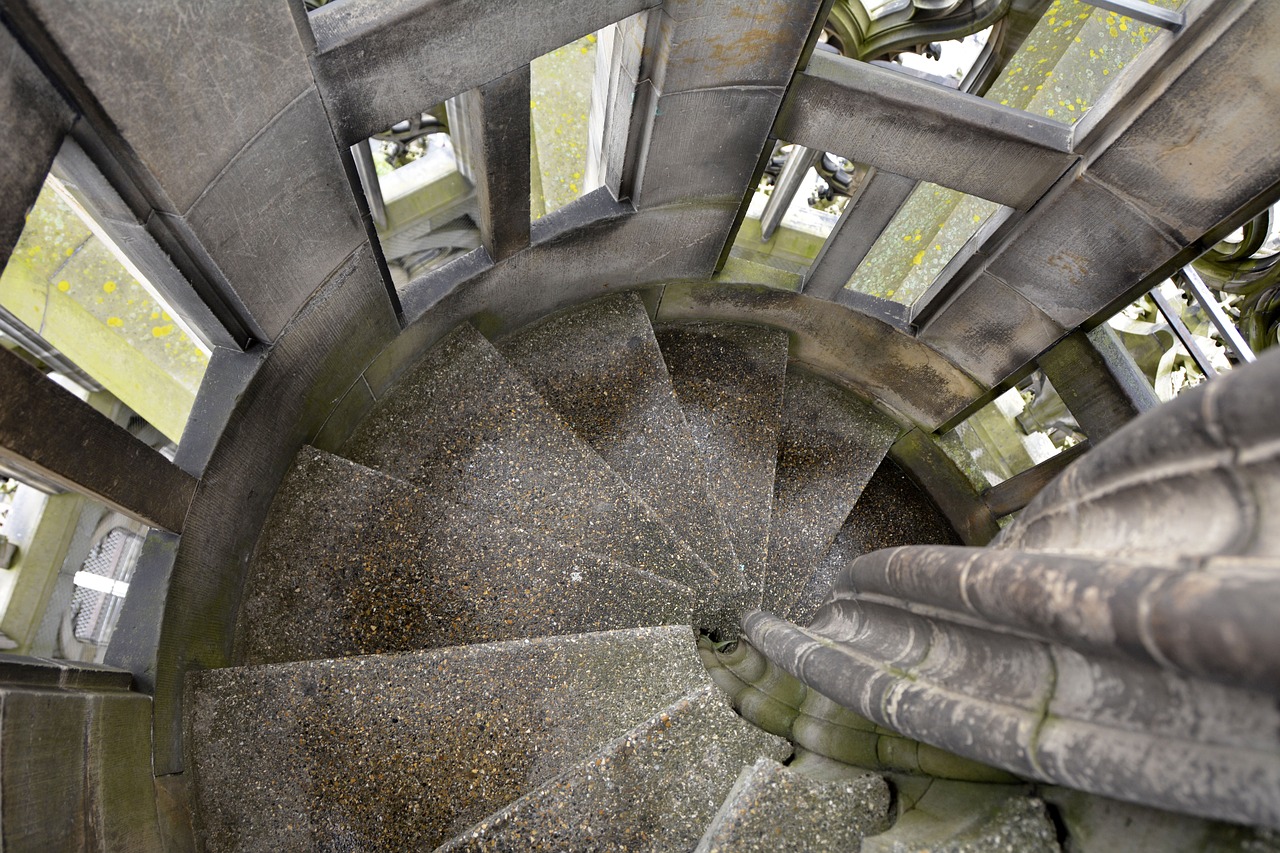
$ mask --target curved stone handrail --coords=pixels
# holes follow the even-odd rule
[[[1142,416],[1063,472],[988,549],[912,546],[866,554],[848,565],[808,630],[757,611],[744,622],[744,637],[772,662],[808,686],[893,732],[1023,776],[1159,807],[1274,827],[1280,826],[1280,635],[1274,615],[1280,608],[1280,548],[1266,521],[1274,500],[1280,390],[1280,357],[1272,355]]]

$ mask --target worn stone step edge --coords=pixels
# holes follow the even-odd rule
[[[781,430],[788,352],[788,335],[783,330],[733,323],[698,322],[658,324],[654,332],[692,436],[708,459],[709,494],[717,504],[741,561],[747,584],[746,607],[760,607],[768,554],[778,441]],[[724,372],[732,356],[740,356],[737,371]]]
[[[758,745],[746,744],[748,751],[759,750],[759,755],[779,761],[788,758],[793,748],[787,741],[757,729],[735,714],[718,688],[711,684],[688,692],[681,698],[625,734],[605,745],[594,754],[543,785],[506,806],[438,848],[438,852],[465,850],[566,850],[565,832],[547,831],[541,821],[564,807],[577,794],[590,796],[593,778],[602,779],[610,766],[653,747],[650,738],[682,722],[693,724],[741,726],[742,731],[728,741],[736,746],[745,745],[741,738],[753,738]],[[598,839],[572,836],[575,831],[591,831],[583,826],[561,826],[573,838],[572,849],[601,849]],[[651,843],[654,849],[691,849],[700,835],[699,828],[689,828],[689,837],[676,844]],[[716,812],[714,805],[707,810],[704,820],[709,821]],[[729,790],[731,782],[724,780],[721,796]],[[511,845],[513,834],[520,839],[518,848]],[[622,815],[614,815],[609,819],[614,826]],[[528,824],[521,820],[527,815],[532,819]],[[665,751],[660,744],[656,751]]]
[[[550,405],[680,537],[722,577],[743,572],[715,501],[710,498],[707,476],[700,449],[694,442],[644,304],[634,292],[607,296],[551,315],[495,344],[500,353],[541,393]],[[643,424],[638,423],[630,415],[642,415]],[[635,408],[642,398],[644,409]]]
[[[888,829],[891,793],[883,777],[851,768],[843,778],[817,778],[764,757],[743,770],[700,842],[694,853],[771,853],[775,851],[856,850],[863,837]]]
[[[770,521],[769,554],[764,577],[762,609],[780,615],[788,613],[807,588],[809,580],[859,500],[864,489],[903,430],[901,425],[860,397],[821,376],[793,366],[787,372],[782,427],[779,436],[773,507]]]
[[[255,552],[235,645],[237,661],[264,662],[335,657],[453,646],[469,640],[445,603],[460,595],[478,608],[489,578],[495,590],[506,590],[493,601],[519,624],[523,588],[545,591],[541,617],[528,622],[528,630],[504,627],[500,621],[475,620],[475,643],[538,635],[576,633],[645,624],[689,621],[700,599],[695,591],[661,576],[492,518],[476,525],[454,525],[452,519],[463,516],[441,501],[417,503],[422,489],[406,481],[313,448],[303,448],[285,478]],[[582,579],[605,602],[611,589],[629,590],[644,597],[627,621],[604,619],[563,625],[554,617],[556,597],[566,577],[563,566],[581,564]],[[341,573],[365,557],[331,555],[334,542],[349,541],[354,548],[383,550],[388,561],[376,575],[357,571],[352,586],[342,582]],[[488,534],[505,549],[486,560],[487,572],[467,571],[468,543]],[[330,617],[328,629],[313,621],[291,630],[292,620],[278,618],[299,608]],[[370,634],[363,618],[356,623],[347,610],[378,603],[375,615],[385,616],[381,631],[375,620]],[[400,599],[406,607],[422,607],[422,618],[405,621],[391,618]],[[409,597],[386,596],[385,580],[412,584]],[[471,596],[456,587],[464,576],[474,580]],[[587,617],[587,609],[569,607],[565,614]],[[431,590],[439,585],[446,590],[438,603]],[[317,525],[324,538],[312,545]],[[455,617],[471,611],[453,607]],[[503,572],[503,565],[515,567],[516,573]],[[433,549],[442,549],[439,560],[432,557]]]
[[[343,835],[347,830],[326,822],[332,814],[323,793],[330,785],[352,796],[381,777],[375,791],[386,803],[366,803],[354,814],[368,839],[382,836],[380,810],[417,785],[449,782],[459,765],[490,770],[507,781],[482,774],[485,801],[478,810],[461,803],[422,803],[441,814],[424,825],[398,809],[387,814],[404,816],[408,833],[430,839],[430,844],[404,844],[429,849],[579,762],[687,694],[711,685],[688,626],[677,625],[468,645],[436,650],[206,670],[191,674],[187,682],[188,743],[193,745],[191,773],[208,811],[201,824],[222,843],[209,849],[236,849],[235,839],[276,839],[272,849],[305,849],[312,806],[323,824]],[[496,747],[490,736],[503,733],[518,740]],[[383,728],[386,720],[395,714],[404,727]],[[222,793],[239,790],[244,796],[225,801]]]
[[[343,456],[423,485],[459,488],[478,504],[516,512],[522,506],[532,528],[552,536],[559,526],[565,544],[606,554],[618,561],[650,570],[691,587],[710,592],[717,586],[717,576],[569,425],[487,339],[471,325],[463,322],[426,353],[396,384],[339,450]],[[454,453],[464,442],[455,433],[460,427],[487,449],[478,459],[486,465],[501,459],[506,478],[496,491],[474,481],[476,467]],[[476,412],[488,412],[528,456],[525,465],[513,467],[514,458],[470,428]],[[524,471],[554,478],[548,500],[531,503],[510,493],[516,472]],[[581,521],[576,538],[563,536],[566,513],[585,511],[593,501],[624,510]],[[483,371],[494,391],[476,397],[477,372]],[[413,453],[414,439],[423,445]],[[551,454],[539,463],[538,454]]]

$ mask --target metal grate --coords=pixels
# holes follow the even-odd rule
[[[143,538],[121,526],[108,531],[92,548],[75,578],[76,587],[72,600],[72,611],[74,615],[74,633],[77,640],[102,646],[109,639],[140,551]]]

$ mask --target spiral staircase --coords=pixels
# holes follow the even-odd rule
[[[414,367],[335,454],[302,450],[278,493],[251,571],[236,655],[246,666],[205,672],[193,685],[193,773],[208,849],[332,848],[691,849],[704,837],[709,849],[847,848],[888,823],[889,792],[881,778],[849,768],[827,778],[791,772],[792,745],[737,718],[701,663],[697,645],[734,630],[741,614],[764,605],[806,623],[835,566],[821,558],[847,522],[851,535],[893,542],[956,541],[945,522],[885,456],[902,429],[848,392],[787,366],[787,335],[764,328],[722,323],[652,327],[642,300],[629,293],[570,310],[494,346],[469,325],[460,326]],[[801,806],[807,796],[821,801],[808,826],[769,824]],[[1041,810],[1040,834],[1055,837]]]
[[[1113,6],[1155,22],[1144,44],[1074,125],[904,72],[815,50],[832,3],[658,0],[339,0],[335,3],[0,0],[0,260],[7,260],[51,162],[102,229],[214,351],[175,458],[166,459],[8,353],[0,357],[0,460],[7,469],[87,495],[151,527],[104,666],[8,656],[0,664],[0,841],[6,850],[456,849],[1271,850],[1280,845],[1279,605],[1273,508],[1280,361],[1269,355],[1162,407],[1102,326],[1110,315],[1256,217],[1280,196],[1278,6],[1268,0],[895,2],[892,13],[851,18],[839,35],[888,53],[999,19],[1007,22],[981,73],[998,70],[1036,22],[1107,29]],[[452,98],[482,246],[399,287],[392,286],[351,146]],[[616,23],[600,79],[594,191],[531,223],[529,209],[529,62],[546,52]],[[861,183],[812,266],[801,273],[744,261],[731,250],[778,139],[866,166]],[[980,493],[939,448],[939,437],[1037,368],[1049,376],[1090,441],[1086,448]],[[844,286],[920,184],[966,193],[998,206],[910,306]]]

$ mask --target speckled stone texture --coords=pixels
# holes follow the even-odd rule
[[[669,627],[521,641],[424,652],[205,671],[188,675],[190,766],[202,824],[198,829],[208,850],[428,850],[568,769],[708,680],[688,627]]]
[[[828,551],[817,564],[803,591],[782,616],[799,625],[807,626],[829,591],[839,571],[848,563],[860,555],[884,548],[916,544],[959,545],[963,544],[937,507],[894,462],[886,458],[869,481]]]
[[[689,589],[662,578],[434,500],[416,486],[312,448],[303,448],[281,486],[260,539],[238,625],[237,661],[261,663],[413,650],[538,636],[690,622],[695,597]]]
[[[898,792],[900,815],[892,827],[882,834],[867,837],[862,841],[861,853],[1060,853],[1057,831],[1048,814],[1045,802],[1031,795],[1027,786],[957,782],[917,777],[894,776],[893,782]]]
[[[782,760],[791,752],[788,742],[760,731],[733,714],[717,689],[709,686],[684,697],[574,768],[474,827],[441,849],[522,851],[619,850],[686,851],[693,848],[741,770],[761,756]]]
[[[478,518],[498,518],[523,529],[547,534],[563,542],[663,576],[694,589],[714,587],[715,576],[682,543],[476,330],[463,324],[426,355],[364,421],[342,449],[342,456],[416,483],[434,499],[464,508]]]
[[[788,351],[788,335],[780,330],[732,324],[684,324],[658,327],[656,336],[693,438],[705,458],[712,497],[727,528],[747,578],[750,605],[759,606],[769,544],[769,527]]]
[[[708,495],[707,474],[698,448],[693,442],[642,300],[634,292],[604,298],[541,323],[503,343],[499,349],[579,435],[586,441],[657,514],[721,577],[722,584],[742,577],[742,569],[714,503]]]
[[[803,592],[819,559],[829,548],[866,485],[901,432],[900,426],[850,393],[803,370],[788,369],[770,528],[769,553],[762,609],[775,614],[785,613]]]
[[[753,767],[744,769],[697,849],[697,853],[806,853],[810,851],[857,851],[863,836],[887,829],[890,792],[883,778],[869,773],[843,780],[819,780],[797,773],[770,759],[760,758]]]

